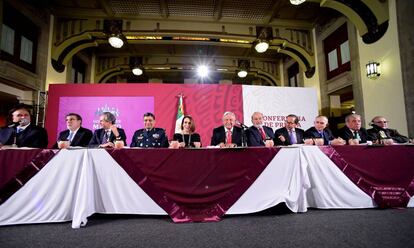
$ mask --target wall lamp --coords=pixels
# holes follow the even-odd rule
[[[256,35],[257,39],[254,43],[255,50],[259,53],[263,53],[264,52],[269,48],[270,42],[270,41],[273,37],[272,29],[271,27],[267,27],[257,26],[256,29]]]
[[[367,65],[366,63],[367,77],[370,79],[377,79],[380,75],[380,63],[376,62],[369,61]]]
[[[131,70],[134,75],[138,76],[142,75],[144,70],[142,62],[142,57],[130,57],[129,59],[129,63]]]
[[[238,77],[243,78],[245,78],[247,75],[250,68],[250,61],[248,60],[244,60],[240,59],[239,61],[238,59],[238,71],[237,73]]]
[[[108,36],[108,41],[111,46],[115,48],[121,48],[124,44],[126,40],[122,33],[122,29],[123,21],[121,20],[104,20],[104,31]]]

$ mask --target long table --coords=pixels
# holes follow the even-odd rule
[[[169,215],[174,222],[217,221],[225,214],[242,214],[258,212],[272,207],[283,202],[293,212],[306,212],[309,207],[329,209],[343,208],[414,207],[414,146],[369,147],[365,146],[329,147],[299,146],[297,147],[274,148],[202,149],[108,149],[66,149],[62,150],[20,149],[0,149],[0,225],[72,221],[72,228],[78,228],[87,224],[87,218],[94,213]]]

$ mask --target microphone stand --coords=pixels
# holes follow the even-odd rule
[[[13,144],[10,146],[14,147],[17,147],[17,131],[16,129],[19,124],[20,124],[19,122],[15,122],[8,126],[10,128],[12,128]]]
[[[245,131],[246,130],[249,128],[244,124],[238,121],[236,122],[241,128],[241,135],[242,135],[241,139],[242,143],[242,147],[247,147],[247,139]]]

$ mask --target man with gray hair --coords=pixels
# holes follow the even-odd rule
[[[115,124],[116,122],[116,117],[112,113],[108,112],[103,112],[99,118],[99,123],[102,128],[95,130],[95,131],[91,140],[89,144],[90,147],[97,147],[108,148],[115,147],[115,141],[122,141],[124,146],[126,143],[126,136],[124,130],[121,128],[117,128]]]
[[[366,143],[370,139],[367,132],[365,128],[361,127],[361,116],[357,114],[348,114],[350,115],[346,116],[345,121],[346,126],[338,130],[339,134],[339,136],[347,142],[347,144],[352,145],[357,145],[362,143]]]
[[[314,126],[305,131],[305,144],[318,145],[344,145],[346,142],[341,138],[336,139],[333,135],[329,128],[327,127],[328,123],[328,119],[326,116],[320,115],[316,117],[314,122]]]
[[[211,140],[211,145],[214,146],[227,147],[231,147],[242,146],[242,128],[235,126],[236,122],[236,115],[232,112],[227,111],[223,114],[222,121],[223,125],[218,127],[213,130],[213,134]]]
[[[249,127],[248,132],[248,137],[247,142],[249,147],[252,146],[263,146],[270,147],[274,146],[274,133],[272,128],[263,125],[263,114],[260,112],[254,112],[252,115],[251,120],[253,124],[253,126]]]

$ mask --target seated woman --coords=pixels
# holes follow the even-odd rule
[[[194,121],[192,117],[188,115],[185,115],[183,119],[181,125],[181,133],[176,133],[174,134],[172,143],[171,147],[173,148],[185,147],[185,148],[192,147],[198,148],[201,147],[201,141],[199,133],[195,133],[195,125]],[[177,141],[178,143],[178,147],[177,146]]]

